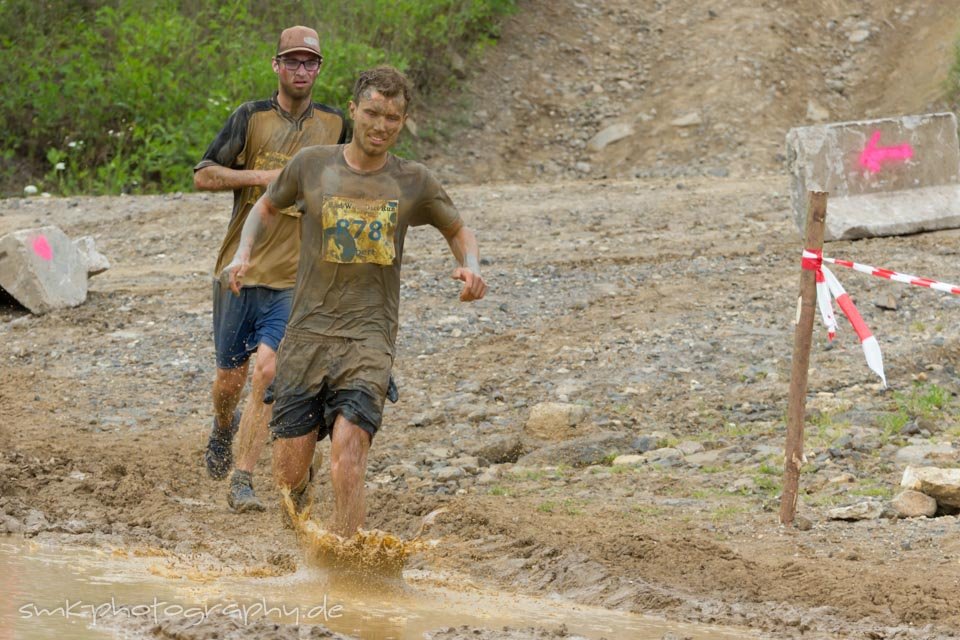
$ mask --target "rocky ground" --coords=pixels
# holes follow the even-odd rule
[[[397,376],[402,400],[389,408],[370,457],[368,525],[410,537],[428,512],[447,507],[430,533],[442,542],[410,567],[455,572],[491,587],[687,621],[745,626],[769,638],[956,638],[960,584],[960,520],[945,510],[930,518],[898,519],[891,504],[906,464],[956,465],[960,462],[958,298],[848,272],[838,273],[882,346],[890,390],[867,369],[855,336],[845,325],[831,349],[821,328],[814,335],[798,526],[783,528],[777,522],[801,240],[789,210],[789,182],[779,163],[786,127],[817,121],[936,108],[940,63],[957,29],[954,3],[738,2],[533,2],[508,22],[499,48],[470,80],[469,117],[449,140],[433,139],[431,157],[480,239],[491,293],[477,305],[459,304],[446,245],[432,230],[413,230],[406,244]],[[208,274],[229,213],[230,195],[178,194],[158,197],[9,199],[0,203],[0,232],[52,223],[72,237],[91,234],[114,267],[94,278],[84,306],[35,317],[12,305],[0,308],[0,514],[8,531],[102,547],[161,548],[172,560],[242,574],[290,572],[300,562],[293,533],[281,528],[265,455],[254,480],[271,507],[265,514],[236,516],[224,504],[225,485],[208,480],[199,462],[210,421],[208,391],[213,372]],[[827,254],[960,283],[958,230],[829,244]],[[540,630],[437,630],[433,637],[564,637],[546,621]],[[595,152],[586,148],[593,136],[613,124],[630,125],[634,133]],[[834,520],[832,509],[866,502],[880,504],[872,519]],[[422,137],[430,115],[418,113]]]

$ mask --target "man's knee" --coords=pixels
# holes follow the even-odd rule
[[[262,345],[258,351],[253,374],[253,384],[264,389],[271,384],[276,374],[276,352]]]

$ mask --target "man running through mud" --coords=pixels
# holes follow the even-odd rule
[[[251,475],[266,440],[270,409],[264,402],[264,393],[274,377],[276,354],[289,315],[299,254],[298,212],[293,209],[284,210],[270,230],[257,240],[256,257],[249,262],[243,286],[234,296],[224,282],[213,281],[213,316],[217,369],[213,389],[214,423],[205,454],[206,470],[214,479],[224,479],[233,464],[232,439],[239,429],[238,453],[228,492],[228,505],[237,512],[265,509],[254,493]],[[347,128],[341,111],[312,101],[312,89],[323,61],[317,33],[311,28],[296,26],[282,31],[272,66],[278,77],[278,90],[271,99],[244,103],[235,110],[195,168],[194,183],[199,190],[234,190],[232,218],[219,251],[215,272],[219,274],[239,244],[241,230],[253,205],[291,157],[304,146],[345,142]],[[256,352],[250,395],[242,413],[236,408],[247,379],[249,359]]]
[[[245,223],[236,256],[226,268],[235,291],[247,281],[262,235],[275,224],[280,210],[295,204],[301,212],[302,249],[290,322],[278,355],[275,404],[272,419],[274,476],[281,488],[289,488],[298,512],[307,505],[314,451],[317,441],[329,435],[334,508],[331,530],[348,537],[363,526],[365,514],[364,479],[369,448],[381,422],[388,381],[395,353],[403,243],[408,227],[429,224],[441,231],[458,263],[452,277],[463,282],[461,301],[481,300],[487,287],[480,273],[477,241],[434,176],[422,165],[389,154],[405,122],[411,93],[407,79],[394,68],[381,67],[361,73],[355,84],[349,111],[354,123],[354,136],[349,144],[308,148],[297,154],[257,202]]]

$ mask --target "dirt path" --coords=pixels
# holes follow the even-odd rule
[[[787,211],[786,184],[778,179],[645,181],[461,187],[451,193],[481,233],[492,289],[489,299],[474,307],[458,304],[443,244],[427,229],[408,238],[398,376],[402,394],[372,452],[370,525],[410,536],[426,513],[442,504],[451,510],[437,523],[438,551],[418,558],[415,566],[455,570],[503,588],[689,620],[750,625],[780,637],[834,633],[847,637],[947,637],[958,622],[954,598],[960,577],[960,527],[955,517],[846,523],[826,519],[827,508],[893,492],[902,469],[895,456],[908,437],[884,436],[882,416],[896,409],[861,361],[854,338],[841,333],[840,348],[814,352],[810,407],[832,417],[810,436],[801,513],[814,523],[809,531],[779,530],[775,510],[791,334],[797,242]],[[208,423],[207,390],[212,374],[207,265],[228,208],[228,196],[7,201],[5,224],[37,220],[59,224],[71,237],[92,232],[115,267],[95,279],[84,306],[40,317],[5,310],[0,326],[7,356],[0,376],[3,456],[1,509],[30,529],[100,545],[150,546],[239,571],[285,572],[298,563],[293,535],[279,526],[278,509],[238,518],[224,505],[224,485],[207,480],[199,463]],[[892,387],[907,393],[917,378],[955,392],[960,336],[950,318],[958,302],[923,291],[892,289],[898,310],[884,313],[868,302],[889,289],[846,278],[883,347]],[[960,274],[949,270],[958,232],[836,245],[836,252],[871,262],[889,262],[956,281]],[[587,409],[570,447],[544,447],[522,429],[534,404],[560,399]],[[633,467],[610,466],[611,456],[665,445],[717,455],[703,464],[683,459]],[[952,412],[927,425],[936,439],[959,437]],[[496,446],[518,440],[528,456],[493,465]],[[265,460],[255,479],[273,503]],[[459,469],[459,479],[439,472],[444,467]]]

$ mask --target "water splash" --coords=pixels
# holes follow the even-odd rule
[[[360,530],[352,536],[344,537],[326,529],[310,517],[310,506],[297,513],[288,490],[282,490],[282,507],[289,517],[308,563],[325,568],[344,570],[354,573],[384,577],[400,577],[408,556],[437,546],[438,540],[427,540],[422,537],[423,533],[445,509],[438,509],[425,516],[415,537],[409,540],[405,540],[393,534],[378,530]]]

